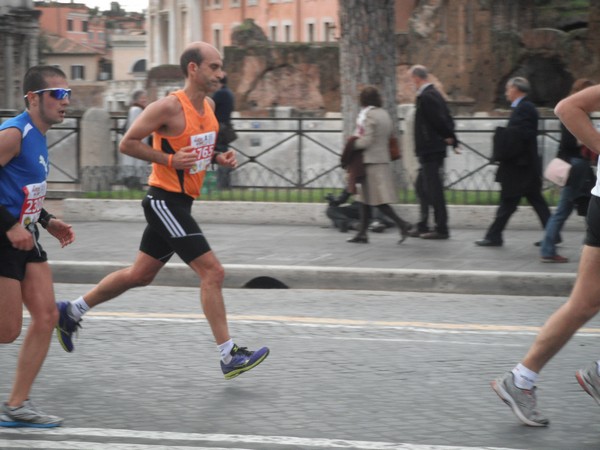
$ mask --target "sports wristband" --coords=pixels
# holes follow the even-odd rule
[[[212,156],[211,161],[212,164],[218,163],[217,162],[216,160],[218,155],[223,153],[225,152],[219,151],[215,151]]]
[[[56,217],[42,208],[38,221],[44,229],[46,229],[51,219],[55,219]]]
[[[0,205],[0,231],[4,233],[14,226],[19,220],[13,216],[4,205]]]
[[[169,167],[173,167],[172,164],[172,162],[174,154],[170,154],[168,158],[168,161],[167,166]]]

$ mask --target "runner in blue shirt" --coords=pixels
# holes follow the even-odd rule
[[[26,110],[19,115],[0,124],[0,312],[0,343],[11,343],[21,334],[24,304],[31,317],[29,326],[20,351],[12,391],[8,400],[0,409],[0,427],[55,427],[61,425],[63,419],[45,413],[35,407],[29,398],[30,390],[47,354],[53,331],[58,319],[53,288],[51,271],[46,254],[38,241],[39,233],[36,223],[40,223],[51,235],[58,239],[63,247],[75,241],[71,226],[53,216],[43,209],[49,165],[47,144],[45,135],[52,125],[61,123],[64,119],[71,92],[65,75],[60,69],[50,66],[36,66],[29,69],[24,77],[23,88]]]

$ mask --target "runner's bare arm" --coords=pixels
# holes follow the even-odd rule
[[[7,237],[11,243],[13,247],[22,250],[30,250],[33,246],[33,238],[31,234],[0,204],[0,231],[5,232]],[[0,167],[3,167],[19,154],[20,150],[22,136],[20,130],[16,128],[8,128],[0,131]]]
[[[20,150],[22,136],[20,130],[17,128],[8,128],[0,131],[0,166],[2,167],[6,165],[12,159],[19,154]]]
[[[227,151],[222,153],[218,153],[215,157],[215,161],[220,165],[224,167],[233,168],[237,168],[237,160],[235,151],[232,148]]]
[[[181,106],[178,100],[173,96],[167,96],[148,105],[140,114],[133,123],[122,139],[119,148],[121,153],[140,159],[165,165],[168,165],[168,161],[169,155],[162,152],[156,151],[151,147],[141,141],[155,131],[168,135],[176,135],[183,131],[185,125]]]
[[[211,107],[211,108],[214,112],[215,108],[215,104],[214,100],[210,97],[206,97],[206,99]]]
[[[60,242],[62,248],[74,242],[75,238],[75,235],[71,225],[66,223],[61,220],[57,218],[54,218],[48,222],[47,231]]]

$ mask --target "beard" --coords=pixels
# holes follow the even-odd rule
[[[47,108],[46,108],[44,96],[42,95],[40,98],[40,118],[46,123],[50,125],[58,124],[63,122],[64,118],[60,116],[59,116],[57,112],[55,117],[53,117],[47,113]]]

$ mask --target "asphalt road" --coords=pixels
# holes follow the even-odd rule
[[[564,298],[442,294],[353,290],[273,290],[225,289],[232,336],[238,344],[252,348],[267,344],[272,352],[263,364],[234,380],[225,381],[220,371],[217,351],[199,307],[198,289],[154,286],[132,291],[97,308],[85,318],[74,354],[66,354],[55,341],[31,397],[43,410],[65,417],[64,427],[51,431],[0,429],[0,448],[97,449],[135,450],[158,449],[217,449],[280,450],[303,449],[437,450],[464,449],[600,449],[600,407],[578,387],[573,372],[599,356],[595,350],[600,334],[600,321],[591,321],[545,369],[539,381],[539,407],[552,421],[547,429],[523,427],[489,387],[489,381],[515,365],[531,343],[539,327]],[[5,399],[9,393],[19,342],[0,347],[0,393]],[[72,299],[89,289],[89,285],[57,284],[57,298]]]

